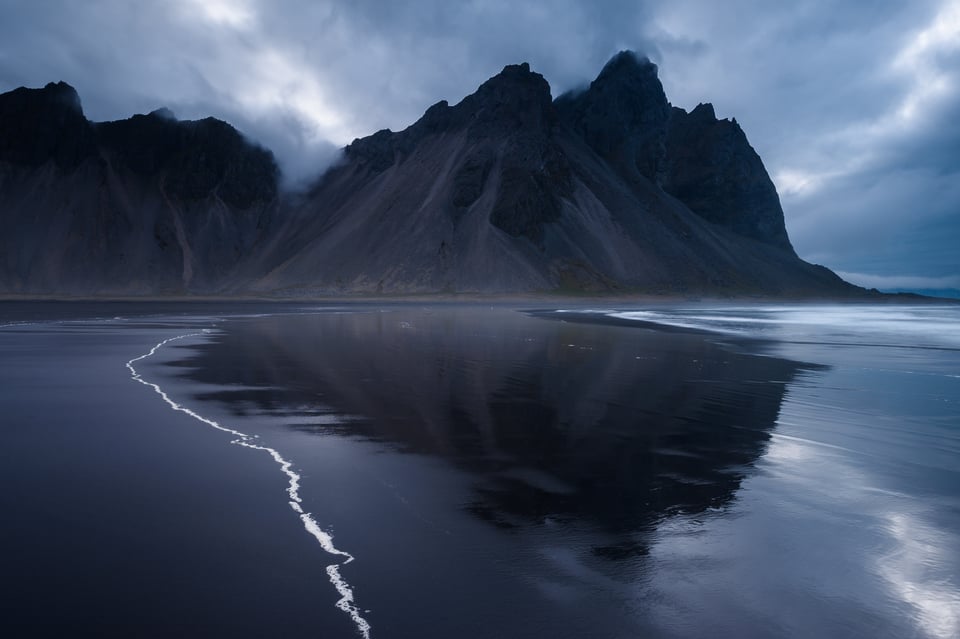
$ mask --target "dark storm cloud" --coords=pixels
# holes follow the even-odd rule
[[[505,65],[526,60],[549,80],[555,94],[588,82],[612,54],[625,47],[646,53],[660,65],[666,92],[674,103],[689,109],[701,101],[712,101],[721,117],[737,117],[780,189],[792,238],[801,255],[858,276],[952,278],[960,275],[955,246],[960,244],[960,147],[960,62],[960,2],[943,0],[773,3],[756,0],[732,0],[722,3],[685,0],[614,1],[564,0],[535,3],[500,0],[395,2],[358,0],[352,2],[181,0],[130,3],[125,0],[20,2],[0,0],[0,90],[64,79],[77,87],[91,119],[112,119],[168,105],[180,118],[221,116],[274,151],[293,180],[314,174],[335,157],[335,148],[380,128],[402,129],[440,98],[456,102]]]

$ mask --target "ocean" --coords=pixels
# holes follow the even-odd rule
[[[0,452],[1,634],[5,637],[610,637],[960,637],[960,305],[697,304],[547,307],[542,301],[530,304],[13,303],[0,303]]]

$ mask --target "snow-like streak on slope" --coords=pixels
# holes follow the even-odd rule
[[[361,615],[355,603],[353,592],[349,584],[340,574],[339,567],[353,561],[355,557],[333,545],[333,536],[324,531],[310,513],[304,511],[299,493],[301,476],[292,469],[292,462],[286,459],[275,449],[255,443],[255,437],[225,426],[201,415],[173,400],[159,385],[145,380],[135,368],[134,363],[144,360],[152,356],[165,345],[173,341],[205,335],[209,330],[203,332],[180,335],[163,340],[151,348],[149,352],[129,360],[126,364],[131,373],[132,379],[153,389],[173,410],[181,412],[211,427],[237,437],[230,443],[252,449],[264,451],[270,455],[288,478],[287,492],[291,509],[298,515],[304,527],[319,543],[327,553],[344,558],[340,563],[328,565],[326,571],[330,581],[341,597],[335,605],[341,610],[349,614],[359,633],[366,639],[370,638],[370,625]]]

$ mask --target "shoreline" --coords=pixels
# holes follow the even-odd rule
[[[868,293],[861,296],[841,296],[709,295],[672,293],[668,294],[637,293],[611,294],[523,293],[432,293],[401,295],[341,295],[305,296],[207,295],[60,295],[0,294],[0,302],[125,303],[216,303],[319,304],[419,303],[442,304],[525,304],[546,302],[572,304],[607,303],[650,304],[660,305],[685,303],[706,304],[770,303],[805,304],[829,303],[842,304],[960,304],[960,299],[927,296],[911,293]]]

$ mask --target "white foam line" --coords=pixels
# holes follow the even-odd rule
[[[341,597],[336,603],[337,608],[348,614],[364,639],[370,639],[370,625],[361,615],[354,598],[353,592],[349,584],[340,574],[339,567],[354,561],[354,556],[337,548],[334,544],[332,535],[323,530],[310,513],[304,511],[299,493],[301,476],[292,469],[292,462],[286,459],[275,449],[252,442],[255,437],[225,426],[201,415],[171,399],[159,385],[145,380],[135,368],[134,363],[149,358],[165,345],[173,341],[203,335],[209,331],[205,329],[203,332],[186,334],[166,339],[158,343],[145,354],[129,360],[126,364],[131,373],[132,379],[153,389],[173,410],[181,412],[211,427],[236,437],[231,443],[248,448],[267,452],[280,467],[282,471],[288,478],[287,492],[291,509],[298,515],[304,527],[319,543],[323,550],[332,555],[343,557],[344,561],[326,566],[326,571],[330,581]]]

